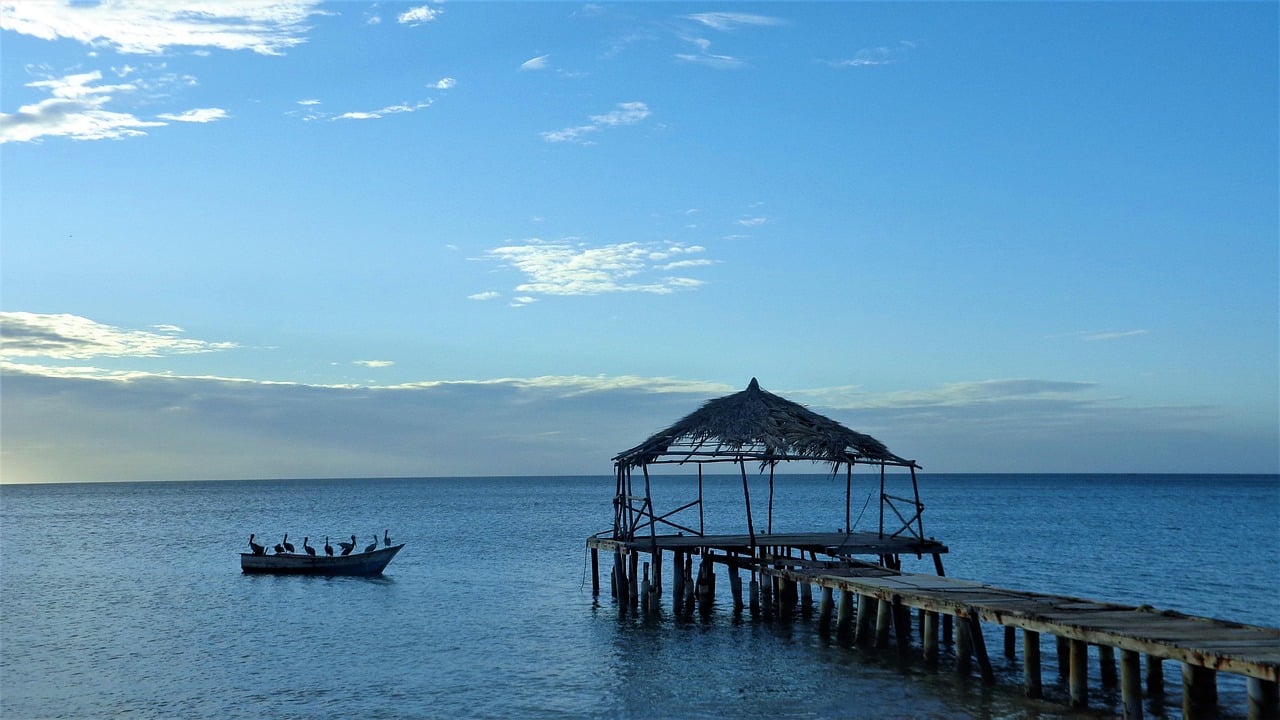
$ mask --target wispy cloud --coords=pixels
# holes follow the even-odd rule
[[[709,12],[705,13],[688,14],[681,17],[719,31],[730,31],[746,27],[760,27],[786,25],[787,21],[781,18],[754,14],[727,12]]]
[[[101,72],[94,71],[57,78],[30,82],[26,86],[48,91],[52,97],[19,108],[18,112],[10,114],[0,113],[0,143],[33,141],[45,136],[65,136],[77,140],[115,139],[146,134],[144,128],[165,126],[166,122],[142,119],[130,113],[107,110],[106,106],[116,94],[133,92],[137,87],[132,84],[94,84],[102,78]]]
[[[618,104],[614,110],[603,114],[590,116],[588,124],[565,128],[560,130],[543,132],[541,136],[545,141],[554,143],[565,142],[590,143],[589,136],[606,128],[638,124],[651,114],[647,105],[642,102],[625,102]]]
[[[198,123],[207,123],[227,118],[228,114],[225,109],[217,108],[201,108],[189,110],[181,113],[163,113],[157,116],[162,119],[179,122]]]
[[[168,355],[212,352],[237,348],[237,344],[229,342],[210,342],[180,337],[181,329],[171,325],[160,325],[148,330],[129,330],[103,324],[73,314],[42,314],[26,312],[0,312],[0,357],[39,357],[60,360],[106,357],[157,357]]]
[[[331,120],[363,120],[380,119],[388,115],[410,113],[430,106],[432,101],[426,100],[411,104],[405,103],[387,106],[376,110],[368,111],[350,111],[334,116]]]
[[[114,0],[110,2],[4,2],[0,10],[0,28],[46,40],[69,39],[94,47],[107,46],[121,53],[138,54],[160,54],[172,48],[186,47],[203,49],[246,50],[265,55],[277,55],[305,41],[307,19],[318,12],[319,0],[238,0],[234,2],[209,2],[133,0]]]
[[[1111,340],[1146,335],[1150,331],[1143,329],[1119,331],[1089,332],[1081,333],[1078,335],[1083,339],[1089,341],[1100,341]]]
[[[520,65],[519,71],[534,71],[548,69],[550,55],[545,54],[527,60]]]
[[[355,360],[353,364],[375,369],[389,367],[395,365],[394,361],[380,360]]]
[[[917,48],[919,43],[912,41],[901,41],[895,46],[879,46],[860,49],[851,58],[839,60],[829,60],[823,62],[834,67],[863,67],[893,64],[904,60],[908,54]]]
[[[492,300],[501,297],[501,293],[494,291],[486,291],[467,296],[468,299],[482,301]]]
[[[428,5],[424,5],[406,10],[397,16],[397,22],[401,24],[406,24],[412,26],[416,26],[433,21],[439,17],[444,11],[440,8],[434,8]]]
[[[696,264],[673,265],[688,256],[703,253],[703,247],[669,243],[624,243],[594,247],[579,242],[565,241],[545,241],[534,239],[521,244],[499,247],[487,251],[488,256],[524,273],[528,279],[513,289],[531,299],[538,295],[591,295],[620,292],[636,292],[662,294],[700,286],[704,282],[693,278],[659,275],[672,268],[692,267]]]
[[[449,90],[456,86],[456,79],[448,76],[437,81],[433,86],[435,89],[444,90]]]
[[[744,227],[757,227],[768,223],[768,219],[766,217],[756,216],[751,217],[741,218],[735,222],[736,224]]]

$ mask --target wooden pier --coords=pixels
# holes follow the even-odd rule
[[[1168,611],[1004,588],[937,575],[903,572],[895,567],[903,553],[932,555],[938,563],[946,548],[935,541],[876,538],[876,533],[756,535],[756,552],[752,553],[749,536],[653,536],[634,541],[590,537],[594,592],[600,593],[600,551],[615,558],[612,591],[620,606],[658,612],[663,591],[663,553],[672,553],[672,609],[683,613],[697,606],[709,612],[715,603],[717,564],[728,574],[735,613],[745,609],[769,619],[814,612],[812,596],[818,590],[818,628],[864,647],[887,648],[892,644],[901,658],[918,658],[928,667],[938,667],[941,643],[955,647],[955,668],[966,676],[976,671],[984,683],[995,683],[982,623],[1004,627],[1004,654],[1012,659],[1018,652],[1016,633],[1020,629],[1025,695],[1042,699],[1041,634],[1057,638],[1058,668],[1067,681],[1070,706],[1081,709],[1089,707],[1089,647],[1094,647],[1101,685],[1120,688],[1124,718],[1143,718],[1144,678],[1147,697],[1164,697],[1163,660],[1181,663],[1183,716],[1188,719],[1217,717],[1217,672],[1247,677],[1249,718],[1280,718],[1280,629],[1246,625]],[[742,598],[741,572],[751,578],[751,602]],[[859,560],[855,555],[879,557],[879,562]],[[916,610],[917,628],[912,628],[911,610]]]
[[[601,550],[611,559],[610,590],[621,611],[659,612],[664,586],[664,555],[671,554],[672,609],[683,614],[697,607],[710,614],[715,606],[718,565],[726,572],[735,614],[745,609],[766,620],[813,612],[813,591],[818,589],[818,630],[859,646],[884,649],[893,644],[903,661],[918,657],[929,668],[940,664],[940,644],[953,648],[956,671],[968,677],[976,668],[984,684],[996,682],[982,624],[1002,626],[1004,656],[1015,659],[1021,629],[1024,690],[1029,698],[1043,698],[1041,634],[1056,638],[1057,667],[1073,709],[1089,707],[1089,664],[1095,656],[1102,687],[1120,686],[1124,718],[1143,717],[1143,656],[1147,698],[1164,698],[1164,660],[1181,663],[1183,716],[1188,720],[1217,717],[1217,673],[1226,672],[1246,677],[1250,720],[1279,719],[1280,630],[1097,601],[1002,588],[945,577],[942,558],[949,548],[924,533],[916,462],[891,453],[883,443],[760,388],[754,377],[744,391],[706,402],[701,408],[614,457],[616,480],[612,531],[589,538],[594,596],[601,593]],[[846,481],[843,517],[832,517],[828,528],[842,522],[837,532],[774,533],[775,472],[795,462],[824,465]],[[703,466],[730,463],[742,478],[745,533],[709,533],[704,517]],[[687,484],[691,500],[659,510],[649,467],[660,465],[695,466],[697,479]],[[876,471],[869,479],[880,503],[873,530],[857,530],[852,508],[855,467]],[[747,463],[769,478],[764,518],[753,505]],[[902,558],[931,558],[933,574],[903,573]],[[919,621],[920,649],[913,648],[912,610]]]

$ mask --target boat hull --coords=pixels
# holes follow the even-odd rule
[[[387,565],[404,545],[400,544],[366,553],[355,553],[345,556],[314,556],[292,553],[267,555],[241,554],[242,573],[261,574],[283,574],[343,576],[369,576],[381,574]]]

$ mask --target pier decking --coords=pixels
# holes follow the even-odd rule
[[[1246,677],[1250,720],[1279,717],[1280,630],[1098,601],[1003,588],[945,577],[942,559],[949,548],[924,533],[916,462],[891,453],[883,443],[764,390],[753,377],[746,390],[714,400],[614,458],[617,487],[613,502],[613,530],[589,538],[594,596],[601,592],[600,551],[612,556],[610,587],[622,613],[638,607],[657,613],[662,599],[664,555],[671,553],[672,605],[676,612],[713,611],[718,565],[727,573],[735,614],[745,608],[767,620],[813,610],[813,588],[819,589],[818,629],[830,633],[834,612],[837,637],[865,647],[888,648],[891,637],[902,660],[914,658],[911,610],[919,614],[920,657],[928,667],[938,665],[940,642],[953,646],[957,671],[968,676],[976,663],[984,684],[997,681],[986,647],[983,622],[1004,627],[1004,655],[1016,657],[1018,629],[1022,631],[1024,686],[1027,697],[1043,698],[1040,634],[1055,636],[1059,674],[1067,680],[1070,706],[1088,708],[1090,647],[1094,647],[1102,686],[1120,685],[1125,719],[1143,717],[1142,658],[1145,654],[1147,694],[1164,698],[1163,660],[1181,662],[1183,716],[1188,720],[1216,717],[1218,671]],[[829,527],[842,523],[836,532],[773,533],[777,468],[796,463],[825,463],[834,478],[845,475],[843,518],[832,517]],[[736,466],[742,484],[746,534],[709,534],[704,517],[703,467],[722,463]],[[661,465],[694,466],[698,476],[687,484],[692,500],[659,510],[649,467]],[[879,510],[875,531],[860,530],[852,512],[855,467],[877,471]],[[769,474],[766,512],[760,523],[754,516],[748,462]],[[904,557],[932,558],[933,575],[902,572]],[[749,602],[744,602],[742,572],[749,577]]]
[[[1135,606],[998,587],[944,576],[901,572],[899,555],[932,555],[939,570],[946,547],[935,540],[879,537],[871,533],[813,533],[756,535],[753,554],[750,536],[655,536],[629,541],[590,537],[594,589],[599,592],[599,551],[610,553],[628,578],[612,589],[620,604],[657,609],[662,591],[662,554],[673,552],[673,609],[686,610],[696,598],[708,610],[715,599],[715,565],[723,565],[732,586],[734,611],[745,609],[738,573],[746,571],[752,579],[751,611],[772,618],[800,611],[812,612],[812,589],[820,590],[818,627],[828,632],[839,592],[838,634],[862,646],[888,647],[891,636],[901,657],[915,656],[910,610],[919,612],[920,656],[926,665],[937,666],[940,634],[949,645],[954,622],[957,669],[970,674],[975,660],[984,683],[995,681],[982,630],[982,622],[1005,627],[1004,653],[1011,658],[1016,652],[1015,630],[1022,630],[1024,685],[1028,697],[1042,697],[1040,634],[1057,637],[1060,670],[1068,679],[1071,706],[1088,707],[1088,647],[1095,646],[1102,684],[1120,685],[1125,718],[1142,718],[1141,656],[1146,656],[1148,694],[1163,693],[1163,660],[1182,663],[1183,713],[1186,718],[1215,717],[1217,671],[1247,677],[1250,718],[1278,718],[1277,684],[1280,679],[1280,630]],[[635,572],[642,556],[649,556],[642,573]],[[703,566],[693,574],[693,557],[701,558]],[[879,562],[861,560],[854,556],[878,556]],[[1115,672],[1118,649],[1120,673]]]

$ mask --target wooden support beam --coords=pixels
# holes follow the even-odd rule
[[[1023,630],[1024,678],[1024,690],[1026,697],[1033,699],[1039,699],[1043,697],[1040,645],[1040,634],[1034,631],[1027,631]]]
[[[1058,672],[1060,680],[1069,678],[1070,662],[1070,640],[1062,636],[1055,636]]]
[[[1268,681],[1255,678],[1248,678],[1248,720],[1277,720],[1280,716],[1280,694],[1277,682]]]
[[[1003,643],[1004,657],[1008,659],[1016,659],[1016,628],[1012,626],[1005,626],[1003,629]]]
[[[922,624],[923,630],[923,660],[926,667],[931,669],[937,666],[939,654],[939,614],[935,611],[925,611]]]
[[[1099,645],[1098,650],[1101,685],[1105,688],[1114,688],[1117,684],[1117,677],[1115,655],[1115,648],[1108,645]]]
[[[1183,662],[1182,668],[1183,686],[1183,720],[1200,720],[1217,716],[1217,699],[1216,670]]]
[[[876,617],[875,639],[874,646],[878,649],[882,649],[888,646],[889,635],[892,628],[893,614],[894,607],[890,601],[882,600],[878,602]]]
[[[820,632],[825,635],[830,632],[834,602],[834,592],[832,588],[828,586],[822,586],[818,611],[819,615],[818,622],[818,627]]]
[[[673,610],[677,615],[681,614],[684,606],[685,588],[684,553],[676,551],[673,554],[673,587],[672,602]]]
[[[1146,677],[1147,693],[1148,697],[1163,699],[1164,691],[1163,659],[1153,655],[1146,655]]]
[[[909,654],[911,645],[911,627],[909,611],[902,603],[900,598],[895,597],[892,604],[890,613],[893,623],[895,642],[900,660],[906,660]]]
[[[876,598],[868,595],[859,595],[858,599],[856,623],[856,643],[862,646],[871,646],[874,641],[873,635],[877,613],[878,602]]]
[[[844,641],[853,640],[854,604],[855,594],[849,590],[841,590],[837,615],[837,638]]]
[[[970,627],[971,640],[981,673],[983,683],[990,686],[995,684],[994,672],[988,654],[984,636],[982,632],[981,623],[977,610],[971,608],[968,614],[967,623]]]
[[[1070,707],[1074,709],[1084,709],[1088,707],[1088,644],[1081,640],[1069,640],[1069,685]]]
[[[1124,720],[1143,720],[1143,699],[1141,683],[1140,654],[1136,651],[1122,650],[1120,657],[1121,688]]]
[[[973,647],[971,631],[971,626],[962,617],[958,617],[955,626],[955,640],[957,667],[957,672],[961,675],[967,677],[971,674],[972,670]]]
[[[591,548],[590,553],[592,573],[592,594],[593,598],[597,598],[600,593],[599,556],[598,558],[598,548]]]

